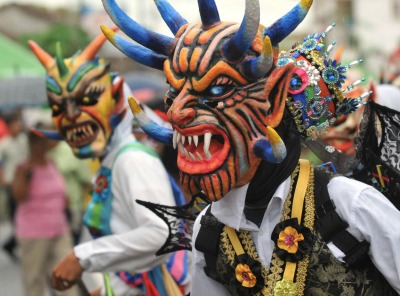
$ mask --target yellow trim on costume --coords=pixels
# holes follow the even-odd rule
[[[309,181],[310,173],[310,164],[309,160],[300,159],[299,162],[300,165],[299,174],[295,191],[292,205],[291,218],[297,218],[300,225],[302,217],[305,198]],[[297,267],[297,263],[286,262],[284,271],[283,278],[284,279],[294,282]]]
[[[298,219],[298,223],[301,224],[302,215],[303,211],[305,196],[307,189],[310,170],[310,164],[309,160],[299,159],[300,164],[300,168],[299,175],[295,192],[294,194],[291,218],[296,218]]]
[[[241,255],[245,253],[243,248],[237,235],[235,230],[232,228],[228,226],[225,226],[225,229],[228,235],[229,239],[233,246],[237,256]]]
[[[285,268],[283,276],[283,279],[290,280],[290,281],[294,281],[294,276],[296,271],[297,265],[296,263],[292,262],[286,262]]]
[[[382,177],[381,166],[382,165],[376,165],[377,171],[379,178],[380,183],[383,189],[384,187],[385,189],[385,183]]]

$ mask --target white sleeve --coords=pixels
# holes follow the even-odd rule
[[[376,190],[370,187],[364,190],[355,204],[354,211],[354,220],[352,221],[370,244],[370,256],[372,261],[377,268],[397,292],[400,294],[400,232],[398,228],[400,224],[400,213],[389,200]]]
[[[175,204],[168,176],[160,160],[141,152],[129,151],[120,156],[114,164],[112,179],[113,205],[112,221],[111,227],[114,234],[102,237],[75,247],[74,250],[84,269],[88,271],[127,271],[138,273],[149,270],[166,261],[168,255],[156,257],[155,253],[161,248],[168,236],[168,228],[165,222],[148,209],[136,203],[136,199],[167,205]]]
[[[192,253],[192,262],[191,273],[192,283],[190,296],[205,296],[203,295],[211,296],[229,296],[230,294],[223,285],[212,279],[207,276],[204,271],[204,268],[206,265],[203,253],[197,250],[194,245],[200,228],[200,219],[205,213],[208,207],[207,206],[197,218],[195,222],[193,230]]]
[[[389,200],[378,191],[371,187],[359,182],[352,180],[339,180],[345,177],[339,177],[331,180],[328,187],[331,198],[335,195],[330,191],[335,191],[336,198],[334,200],[339,216],[349,223],[348,231],[356,237],[359,241],[365,240],[370,243],[370,256],[373,263],[395,290],[400,294],[400,232],[398,228],[400,224],[400,213]],[[357,193],[351,188],[358,188]],[[358,183],[355,187],[353,183]]]

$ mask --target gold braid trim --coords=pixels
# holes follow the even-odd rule
[[[241,229],[238,233],[239,238],[244,250],[251,258],[260,262],[263,270],[261,272],[264,279],[265,287],[254,296],[274,296],[274,288],[279,280],[280,282],[283,277],[285,262],[280,259],[276,254],[276,246],[275,248],[272,257],[269,269],[262,263],[259,257],[253,241],[249,232]],[[314,195],[314,172],[313,167],[311,167],[308,184],[305,196],[305,215],[304,213],[302,224],[307,227],[312,231],[314,227],[315,212]],[[298,296],[304,295],[306,277],[307,275],[309,260],[309,256],[307,253],[303,259],[297,263],[296,277],[296,281]],[[221,241],[227,263],[233,265],[235,260],[236,254],[232,244],[229,238],[225,227],[221,234]],[[291,177],[290,191],[285,201],[281,218],[281,222],[291,218],[292,196],[293,183],[299,172],[299,165],[297,165]]]
[[[305,213],[303,221],[303,225],[309,228],[312,233],[314,228],[315,214],[314,191],[314,171],[313,166],[310,171],[309,181],[305,198]],[[297,263],[296,283],[297,287],[298,295],[304,295],[306,276],[307,276],[309,261],[309,254],[306,254],[302,260]]]
[[[267,288],[270,294],[273,295],[274,288],[277,282],[281,280],[283,275],[285,262],[280,259],[276,254],[276,247],[275,247],[270,265],[269,273],[267,277],[268,278],[267,283]],[[299,172],[299,165],[297,165],[291,176],[291,180],[290,189],[289,193],[284,204],[283,211],[281,219],[281,222],[285,220],[290,218],[291,214],[292,198],[292,191],[294,181]]]
[[[221,233],[221,240],[223,251],[224,249],[225,258],[227,258],[228,262],[225,263],[229,263],[227,264],[232,265],[234,264],[236,254],[234,250],[233,246],[230,241],[228,237],[225,226],[223,230]]]

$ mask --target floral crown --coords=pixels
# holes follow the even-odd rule
[[[345,97],[346,92],[349,92],[366,80],[363,78],[354,82],[346,87],[342,88],[346,78],[346,73],[348,69],[363,62],[362,59],[354,61],[346,65],[341,65],[341,63],[335,59],[330,59],[329,54],[336,42],[331,43],[324,52],[325,45],[324,42],[327,35],[334,27],[336,23],[332,23],[323,33],[309,35],[303,39],[303,43],[298,43],[293,46],[291,51],[281,53],[276,66],[280,67],[288,63],[294,63],[295,67],[288,90],[287,105],[295,120],[296,126],[304,138],[309,139],[316,139],[325,135],[328,129],[339,117],[348,115],[357,109],[363,99],[369,96],[371,92],[365,92],[361,96],[354,98]]]

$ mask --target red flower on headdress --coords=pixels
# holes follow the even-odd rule
[[[288,92],[293,95],[300,93],[308,86],[308,75],[306,71],[300,68],[295,67],[292,76],[289,87]]]

